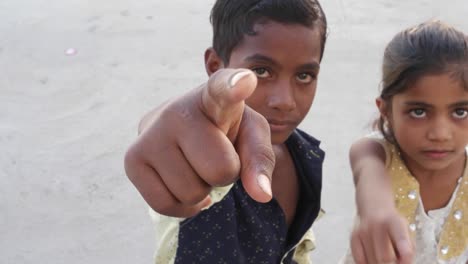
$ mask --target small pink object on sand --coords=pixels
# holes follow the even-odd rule
[[[73,48],[69,48],[65,50],[65,54],[69,56],[76,55],[77,51],[77,50]]]

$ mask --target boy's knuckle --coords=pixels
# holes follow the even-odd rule
[[[125,154],[124,157],[124,166],[127,176],[130,177],[131,171],[131,167],[134,163],[135,159],[134,158],[133,150],[132,152],[131,149],[128,149]]]
[[[200,202],[209,194],[210,190],[209,188],[195,187],[190,187],[190,191],[187,191],[186,187],[177,197],[179,201],[183,204],[190,205],[194,205]]]
[[[270,145],[264,144],[258,144],[256,147],[257,150],[258,148],[258,152],[256,156],[256,159],[263,168],[262,169],[269,171],[273,171],[273,169],[275,165],[275,155]]]
[[[224,90],[220,88],[221,84],[219,80],[217,79],[219,78],[211,78],[208,82],[208,89],[207,91],[210,98],[215,99],[221,98],[223,94]]]
[[[230,184],[234,182],[239,176],[239,170],[231,166],[224,168],[220,171],[218,175],[220,177],[213,177],[213,182],[212,186],[225,186]]]
[[[239,164],[237,160],[235,161],[229,158],[222,158],[211,164],[211,167],[207,169],[206,177],[203,179],[211,186],[225,186],[230,184],[238,178],[239,174]]]
[[[141,164],[141,160],[139,157],[138,149],[133,146],[126,151],[126,152],[124,156],[124,167],[126,174],[129,179],[133,181],[133,180],[137,175],[138,174],[134,173],[135,167],[139,166],[140,162]]]
[[[151,208],[156,212],[163,215],[167,215],[170,216],[174,214],[174,208],[176,208],[178,204],[175,200],[171,200],[173,201],[160,201],[157,203],[151,204]]]
[[[191,109],[190,105],[189,105],[185,103],[174,103],[174,104],[161,111],[160,117],[160,121],[167,122],[167,124],[184,124],[190,122],[196,121],[197,118],[195,114],[196,112]]]
[[[221,88],[227,87],[227,76],[226,74],[230,71],[223,70],[219,70],[212,74],[212,75],[209,79],[207,85],[207,91],[209,95],[214,97],[215,98],[223,93],[224,90]]]
[[[249,148],[255,151],[249,156],[250,158],[245,160],[246,164],[242,166],[248,170],[254,169],[258,169],[262,170],[266,172],[272,172],[274,168],[275,164],[275,155],[271,146],[272,145],[268,143],[259,142],[253,145]]]

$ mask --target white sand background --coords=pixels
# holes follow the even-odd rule
[[[0,264],[36,263],[58,264],[67,263],[151,263],[154,245],[154,234],[144,201],[125,176],[122,163],[125,150],[136,136],[137,121],[145,112],[166,99],[180,94],[206,80],[203,64],[203,51],[210,45],[211,33],[208,17],[213,0],[142,0],[138,1],[110,0],[91,1],[75,0],[0,0]],[[323,141],[322,146],[327,152],[323,182],[323,206],[328,214],[314,226],[317,234],[318,249],[310,256],[315,263],[336,263],[347,247],[350,223],[354,209],[353,187],[347,159],[348,147],[353,140],[368,131],[367,125],[375,115],[373,100],[377,93],[381,57],[384,46],[398,30],[430,18],[440,18],[468,32],[468,0],[321,0],[330,23],[330,34],[322,66],[318,93],[313,108],[301,127]],[[75,55],[66,55],[65,50],[71,48],[77,51]]]

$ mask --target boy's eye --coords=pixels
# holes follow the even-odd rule
[[[265,68],[255,68],[251,70],[258,76],[256,77],[262,78],[266,78],[270,77],[270,75],[269,71]]]
[[[455,111],[453,113],[453,117],[457,119],[462,119],[467,117],[468,113],[468,111],[465,109],[455,109]]]
[[[307,84],[312,82],[315,78],[314,76],[308,73],[299,73],[296,78],[299,82]]]
[[[417,118],[424,118],[426,115],[426,111],[423,109],[411,109],[413,110],[409,110],[411,111],[409,112],[412,117]]]

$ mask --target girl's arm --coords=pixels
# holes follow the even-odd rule
[[[363,138],[353,144],[350,150],[350,160],[356,191],[356,202],[357,206],[358,220],[351,237],[351,249],[356,263],[412,263],[413,253],[413,248],[409,234],[407,221],[397,212],[394,202],[391,186],[390,178],[385,169],[385,163],[386,155],[383,146],[378,142],[370,138]]]

